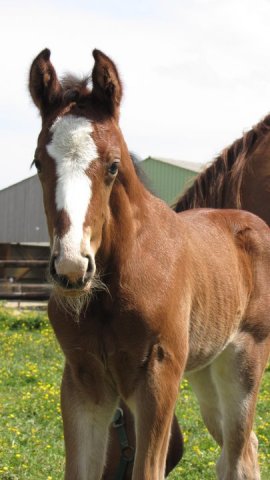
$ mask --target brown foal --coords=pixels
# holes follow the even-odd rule
[[[113,62],[100,51],[95,49],[91,91],[85,81],[80,82],[70,79],[60,82],[50,61],[50,52],[46,48],[33,62],[30,73],[30,93],[42,116],[42,127],[35,156],[35,162],[42,186],[51,244],[50,273],[54,288],[48,307],[49,317],[66,359],[61,398],[66,452],[65,480],[99,480],[103,475],[108,445],[108,429],[120,398],[127,404],[135,419],[136,451],[132,480],[160,480],[164,478],[165,468],[175,404],[183,374],[187,375],[197,395],[206,426],[222,449],[217,466],[219,480],[258,480],[260,476],[257,455],[257,439],[252,429],[258,389],[270,352],[269,292],[268,283],[270,263],[269,229],[262,220],[249,213],[232,210],[193,210],[177,214],[144,188],[137,175],[118,123],[122,89],[118,72]]]

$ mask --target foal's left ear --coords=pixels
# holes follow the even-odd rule
[[[50,60],[50,49],[44,49],[34,60],[31,66],[29,78],[29,88],[31,96],[35,104],[39,109],[43,118],[47,114],[61,102],[62,96],[62,87],[58,79],[54,68]]]
[[[92,73],[92,81],[93,85],[92,94],[93,98],[97,99],[105,108],[109,114],[113,116],[118,120],[119,116],[119,109],[122,96],[122,86],[117,69],[112,60],[99,50],[95,49],[93,55],[95,62]]]

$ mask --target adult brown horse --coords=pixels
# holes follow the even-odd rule
[[[176,203],[174,207],[175,211],[180,212],[192,208],[200,208],[204,207],[219,208],[234,208],[247,210],[259,216],[270,226],[270,164],[269,159],[270,115],[267,115],[264,119],[225,149],[221,153],[195,180],[193,184],[188,188],[184,194]]]
[[[35,160],[42,185],[51,243],[50,272],[55,289],[49,303],[49,317],[66,358],[62,387],[62,409],[66,450],[66,480],[98,480],[103,474],[107,445],[108,427],[120,397],[128,404],[135,418],[137,446],[132,480],[159,480],[163,478],[175,403],[181,378],[186,373],[195,387],[206,426],[223,449],[217,467],[219,480],[252,480],[260,478],[257,456],[257,440],[252,428],[258,388],[270,352],[269,291],[267,283],[270,264],[269,229],[262,220],[246,212],[214,210],[192,210],[178,215],[144,188],[136,173],[118,124],[122,86],[114,63],[100,51],[94,50],[95,63],[92,74],[93,89],[89,91],[86,82],[60,83],[50,60],[50,51],[44,50],[33,62],[30,73],[30,92],[41,113],[42,123]]]

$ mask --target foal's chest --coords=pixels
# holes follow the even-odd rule
[[[143,321],[131,315],[127,315],[123,318],[119,315],[111,314],[104,317],[90,311],[77,322],[72,317],[49,308],[49,316],[56,335],[67,361],[71,368],[76,381],[83,383],[85,387],[97,389],[103,383],[108,383],[120,394],[124,397],[128,397],[132,392],[136,384],[141,368],[147,360],[151,347],[155,341],[154,335],[148,332]]]

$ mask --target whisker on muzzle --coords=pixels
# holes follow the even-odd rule
[[[53,288],[53,295],[56,302],[68,315],[73,316],[75,321],[79,321],[80,316],[85,314],[87,310],[90,300],[96,298],[99,292],[106,292],[110,297],[111,295],[110,290],[106,284],[101,280],[102,274],[97,272],[96,271],[94,276],[91,280],[91,286],[89,290],[85,290],[72,288],[67,288],[66,290],[61,287],[59,287],[59,283],[55,281],[54,277],[50,274],[50,270],[48,273],[48,281],[52,284]]]

